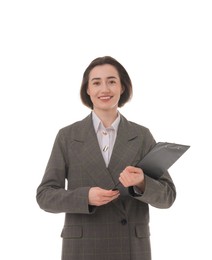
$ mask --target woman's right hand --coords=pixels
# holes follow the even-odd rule
[[[110,202],[119,197],[120,193],[118,190],[112,191],[114,190],[106,190],[99,187],[94,187],[90,188],[88,196],[89,204],[90,205],[95,206],[99,206],[104,205]]]

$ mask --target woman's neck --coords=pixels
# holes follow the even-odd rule
[[[118,110],[116,109],[117,110],[103,111],[101,109],[101,111],[97,109],[94,109],[95,114],[97,115],[102,122],[105,128],[110,127],[117,117],[118,115]]]

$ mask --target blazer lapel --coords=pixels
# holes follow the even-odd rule
[[[137,138],[138,136],[136,132],[130,123],[122,116],[121,115],[121,119],[119,127],[116,140],[111,158],[108,168],[112,175],[115,183],[117,184],[119,181],[118,179],[120,174],[124,169],[127,166],[131,165],[135,165],[137,161],[141,158],[137,158],[136,155],[140,156],[139,155],[139,151],[141,147],[140,143]]]
[[[82,165],[86,173],[89,174],[95,184],[96,185],[102,188],[107,189],[111,189],[115,184],[105,164],[98,142],[96,134],[94,129],[92,120],[92,116],[90,115],[81,122],[83,122],[82,129],[79,133],[77,133],[76,141],[81,143],[81,148],[79,152],[82,163]]]

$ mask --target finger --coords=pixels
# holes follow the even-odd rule
[[[124,171],[130,173],[141,173],[141,169],[137,167],[131,166],[127,166]]]
[[[135,172],[136,171],[136,167],[132,166],[127,166],[124,170],[124,171],[129,172]]]
[[[139,182],[141,178],[140,179],[140,174],[130,173],[123,172],[122,174],[121,172],[120,179],[120,180],[123,185],[123,186],[127,187],[132,186]]]
[[[111,197],[115,196],[119,194],[119,190],[114,190],[116,191],[112,190],[107,190],[103,193],[105,194],[101,194],[106,197]]]
[[[124,187],[128,187],[129,186],[129,182],[127,178],[124,176],[120,176],[119,179],[122,184]]]
[[[101,205],[107,204],[114,200],[118,198],[120,194],[117,194],[117,195],[110,197],[105,198],[101,200]]]
[[[130,181],[130,180],[132,176],[130,175],[132,174],[126,171],[124,171],[120,174],[120,178],[121,177],[123,181],[127,182]]]

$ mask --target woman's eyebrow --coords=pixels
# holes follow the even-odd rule
[[[100,80],[102,78],[92,78],[91,81],[96,80]]]
[[[107,77],[107,79],[117,79],[117,77],[115,76],[111,76]]]
[[[114,76],[111,76],[107,77],[107,79],[116,79],[118,78]],[[97,78],[92,78],[91,81],[96,80],[101,80],[101,78],[95,77]]]

